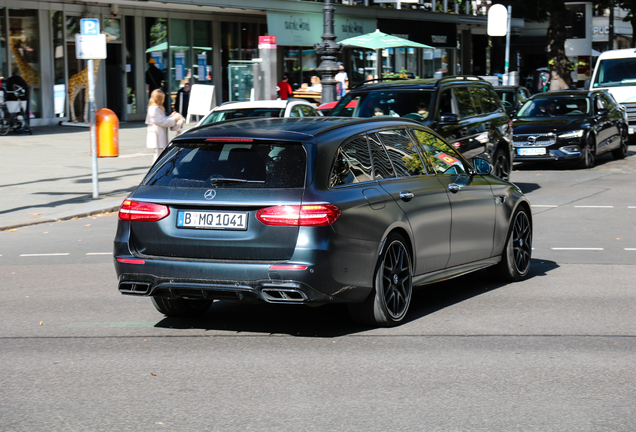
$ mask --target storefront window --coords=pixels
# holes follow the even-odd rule
[[[221,47],[222,50],[221,55],[222,65],[224,65],[223,74],[224,75],[222,93],[222,100],[225,101],[231,100],[230,97],[228,84],[229,80],[229,69],[228,67],[230,60],[240,60],[239,33],[239,23],[233,22],[221,22],[221,32],[222,36]]]
[[[68,107],[69,111],[69,120],[79,122],[88,122],[88,113],[84,113],[86,105],[85,103],[86,93],[84,88],[76,87],[75,83],[80,83],[84,69],[86,65],[86,61],[77,59],[75,53],[76,53],[75,44],[75,35],[80,33],[80,21],[81,17],[75,16],[66,16],[66,44],[67,52],[72,54],[67,56],[67,65],[69,81],[68,82],[69,87],[67,91],[69,103]]]
[[[37,10],[9,9],[9,46],[11,53],[10,74],[20,76],[27,86],[30,113],[35,117],[41,117],[40,59],[39,40]]]
[[[170,100],[170,106],[173,106],[177,92],[183,85],[186,81],[190,81],[192,71],[190,67],[192,63],[191,57],[190,28],[191,21],[180,19],[170,19],[170,51],[172,61],[170,71],[170,80],[169,84]]]
[[[103,31],[101,31],[107,35],[108,42],[121,42],[121,20],[118,18],[107,18],[103,20]]]
[[[241,23],[241,60],[250,60],[254,58],[258,58],[258,39],[259,33],[258,29],[259,25],[252,23]]]
[[[194,56],[192,66],[192,76],[191,83],[209,84],[213,84],[212,51],[212,23],[207,21],[193,21],[193,42]]]
[[[8,76],[6,72],[6,60],[5,56],[6,50],[6,43],[5,20],[5,9],[0,7],[0,75],[4,76]]]
[[[300,56],[301,50],[298,48],[292,47],[294,48],[284,48],[283,60],[284,64],[283,68],[284,72],[289,78],[289,82],[294,91],[301,87],[302,80],[301,65]],[[277,77],[277,79],[281,79],[283,77]]]
[[[63,118],[66,114],[66,94],[65,71],[65,54],[64,50],[65,40],[65,29],[62,11],[51,11],[52,36],[54,64],[54,108],[55,116]]]
[[[133,114],[137,113],[137,107],[138,101],[136,92],[135,67],[136,50],[135,49],[135,17],[131,16],[126,16],[125,21],[126,38],[125,49],[125,64],[126,86],[126,112],[129,114]]]

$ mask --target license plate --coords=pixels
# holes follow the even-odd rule
[[[248,214],[244,212],[223,212],[205,211],[201,212],[191,211],[178,211],[177,227],[188,228],[214,229],[235,230],[247,230],[247,224]]]
[[[545,155],[546,153],[546,149],[544,148],[521,148],[517,149],[517,154],[520,155]]]

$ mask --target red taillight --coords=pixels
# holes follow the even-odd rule
[[[122,204],[119,211],[119,220],[138,221],[158,221],[168,216],[170,212],[168,207],[163,205],[151,203],[133,201],[131,200],[125,200]]]
[[[256,216],[259,221],[267,225],[290,226],[326,226],[335,222],[340,215],[340,210],[335,206],[331,204],[319,204],[315,205],[289,206],[274,206],[258,210]]]
[[[291,270],[295,271],[302,270],[306,270],[308,266],[302,265],[272,265],[268,268],[271,270]]]
[[[214,141],[233,142],[253,142],[253,139],[239,138],[207,138],[206,141]]]
[[[118,258],[117,261],[121,263],[134,264],[145,264],[145,262],[144,260],[136,259],[132,259]]]

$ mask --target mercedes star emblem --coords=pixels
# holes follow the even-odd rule
[[[204,194],[204,198],[207,200],[211,200],[215,198],[216,194],[216,191],[213,189],[208,189]]]

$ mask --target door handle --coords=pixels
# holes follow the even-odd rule
[[[458,184],[454,183],[450,183],[448,186],[449,191],[453,193],[457,193],[461,188]]]
[[[414,198],[414,194],[411,192],[407,191],[403,191],[401,192],[400,193],[400,199],[404,200],[402,201],[407,201],[407,202]]]

